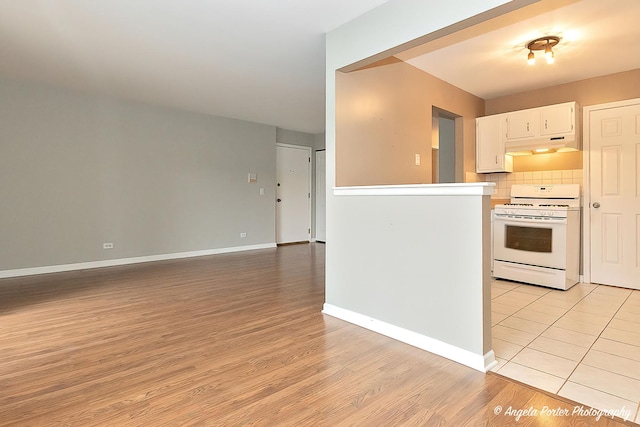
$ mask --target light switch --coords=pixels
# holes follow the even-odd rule
[[[416,153],[415,156],[415,164],[416,166],[420,166],[421,164],[421,155],[418,153]]]
[[[260,188],[259,191],[260,196],[264,196],[265,194],[265,190],[264,188]]]
[[[249,173],[248,176],[248,182],[251,183],[256,183],[257,181],[257,174],[255,173]]]

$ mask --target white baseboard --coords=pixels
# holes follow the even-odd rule
[[[146,256],[105,260],[68,264],[37,267],[6,270],[0,270],[0,278],[7,278],[60,272],[115,266],[139,263],[195,257],[260,249],[276,248],[276,243],[269,243],[267,244],[251,245],[203,250],[186,252],[165,254]]]
[[[330,304],[324,303],[322,312],[326,314],[354,324],[416,347],[449,359],[467,366],[482,372],[487,372],[498,364],[495,358],[494,352],[491,350],[484,355],[473,353],[469,351],[424,335],[345,309]]]

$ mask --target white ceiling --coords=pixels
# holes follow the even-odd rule
[[[0,2],[0,77],[67,87],[99,94],[273,125],[283,128],[315,133],[324,131],[324,33],[385,2],[380,0],[8,0]],[[405,52],[398,57],[454,85],[485,99],[522,91],[640,67],[640,0],[543,0],[524,10]],[[559,34],[563,39],[556,49],[556,63],[551,66],[540,61],[533,67],[527,66],[525,42],[547,34]]]
[[[509,94],[640,68],[640,0],[544,0],[539,3],[501,18],[491,31],[475,34],[469,30],[469,36],[438,49],[430,51],[429,46],[414,49],[396,56],[415,66],[479,97],[489,99]],[[536,52],[536,65],[530,66],[526,63],[528,51],[525,46],[529,41],[545,35],[559,35],[562,41],[554,48],[556,62],[550,65],[543,60],[543,52]]]
[[[0,76],[25,81],[33,81],[111,96],[273,125],[284,128],[314,133],[324,131],[325,66],[324,33],[381,4],[387,0],[78,0],[0,0]]]

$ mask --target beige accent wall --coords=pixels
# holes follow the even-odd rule
[[[489,115],[571,101],[575,101],[582,107],[640,97],[640,69],[628,71],[574,82],[487,100],[485,104],[485,115]],[[514,157],[514,171],[534,171],[582,169],[582,152],[560,153]]]
[[[483,100],[398,60],[392,58],[353,72],[336,72],[336,186],[428,183],[432,183],[432,110],[436,107],[463,117],[463,138],[461,160],[464,172],[475,172],[475,118],[484,114],[484,104]],[[421,154],[421,166],[415,166],[415,154]],[[463,172],[457,176],[466,176]]]
[[[569,83],[487,100],[485,104],[486,115],[502,113],[515,110],[538,107],[552,104],[575,101],[582,107],[640,97],[640,69],[628,71]]]

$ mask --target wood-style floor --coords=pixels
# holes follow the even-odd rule
[[[493,374],[485,374],[320,313],[324,299],[324,244],[305,244],[249,252],[21,278],[0,280],[0,425],[5,426],[230,426],[249,425],[276,426],[340,425],[373,426],[413,425],[418,426],[595,425],[594,416],[523,416],[517,423],[514,415],[503,415],[508,410],[574,409],[574,403],[551,396]],[[611,426],[624,424],[603,417],[598,424]]]

